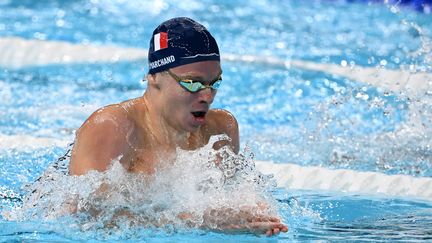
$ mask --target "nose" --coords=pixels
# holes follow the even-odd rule
[[[213,89],[209,87],[204,89],[198,92],[199,98],[199,102],[201,103],[212,104],[213,101],[216,94],[216,90]]]

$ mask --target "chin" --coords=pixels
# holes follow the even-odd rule
[[[200,129],[201,126],[191,126],[187,129],[185,130],[188,132],[193,132],[191,133],[196,132]]]

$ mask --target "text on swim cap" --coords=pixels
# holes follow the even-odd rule
[[[166,65],[175,61],[175,57],[172,55],[169,56],[155,61],[149,63],[150,69],[152,69],[162,66]]]

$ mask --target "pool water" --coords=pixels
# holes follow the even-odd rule
[[[271,56],[286,60],[303,60],[319,63],[392,69],[407,68],[413,71],[432,71],[431,37],[432,21],[430,14],[417,12],[407,8],[376,3],[370,4],[341,1],[253,1],[241,3],[229,1],[135,1],[89,1],[0,1],[0,37],[15,36],[32,39],[143,48],[147,48],[151,33],[160,22],[175,16],[188,16],[199,21],[209,28],[218,42],[222,54]],[[407,175],[415,177],[432,177],[432,112],[430,92],[416,97],[411,97],[403,92],[396,93],[329,73],[253,63],[223,61],[224,80],[212,107],[230,110],[239,121],[242,148],[249,148],[256,160],[319,166],[335,169],[350,169],[358,171],[372,171],[393,175]],[[74,132],[93,110],[99,107],[142,95],[147,83],[140,82],[147,70],[145,60],[131,62],[101,63],[36,66],[0,69],[0,137],[26,135],[62,141],[54,146],[28,142],[21,146],[4,145],[0,150],[0,211],[4,212],[21,205],[26,192],[26,185],[33,183],[50,165],[66,152],[68,143],[73,142]],[[279,187],[270,189],[278,210],[290,228],[289,233],[268,239],[247,234],[229,235],[193,229],[162,230],[134,228],[110,232],[93,230],[82,232],[74,218],[62,218],[55,220],[10,220],[0,215],[0,240],[38,240],[42,241],[111,240],[125,239],[159,241],[245,241],[268,240],[282,241],[326,239],[330,240],[432,240],[432,200],[387,197],[383,195],[348,194],[343,192],[294,190]]]

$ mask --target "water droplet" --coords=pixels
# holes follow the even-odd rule
[[[62,19],[58,19],[56,22],[56,25],[59,27],[63,27],[65,23],[66,22]]]
[[[391,6],[390,9],[391,12],[395,14],[399,13],[399,9],[395,6]]]
[[[302,96],[303,92],[303,90],[302,89],[299,89],[295,92],[294,96],[297,97],[297,98]]]
[[[346,60],[342,60],[340,64],[342,67],[346,67],[348,63]]]
[[[93,15],[97,15],[98,13],[99,12],[97,7],[92,7],[90,10],[90,14]]]
[[[36,39],[41,40],[45,40],[47,36],[46,35],[46,34],[39,32],[37,32],[33,34],[33,37]]]
[[[211,8],[210,8],[213,13],[218,13],[220,11],[220,7],[217,5],[212,5]]]
[[[57,18],[63,18],[65,15],[65,11],[63,10],[58,10],[56,14]]]
[[[280,49],[284,49],[286,46],[284,42],[277,42],[276,45],[277,48]]]

